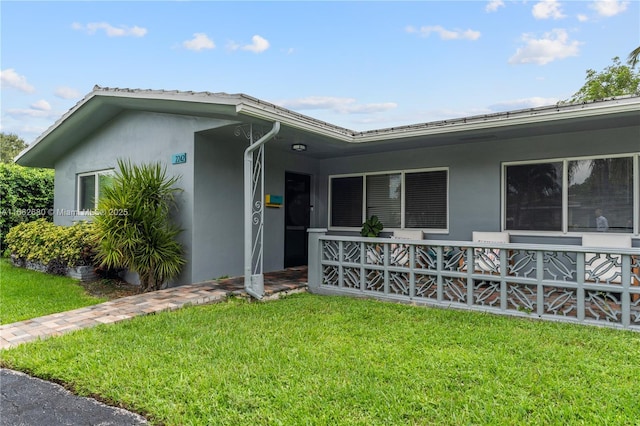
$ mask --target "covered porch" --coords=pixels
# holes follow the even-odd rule
[[[330,235],[325,229],[313,229],[309,235],[309,260],[308,279],[309,291],[320,294],[349,295],[398,301],[431,306],[448,307],[500,314],[620,328],[640,331],[640,248],[611,248],[548,244],[490,243],[483,242],[423,240]]]

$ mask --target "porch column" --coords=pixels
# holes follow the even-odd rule
[[[264,144],[279,133],[281,123],[276,121],[269,132],[254,142],[252,128],[249,132],[250,146],[244,151],[244,286],[247,293],[260,300],[264,295],[263,268],[263,237],[264,215]]]
[[[309,236],[308,241],[308,285],[309,291],[313,293],[320,287],[322,280],[322,266],[321,262],[322,250],[320,237],[327,233],[327,229],[309,228],[307,231]]]

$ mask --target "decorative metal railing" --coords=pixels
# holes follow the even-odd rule
[[[576,246],[483,243],[333,236],[311,231],[309,253],[309,291],[327,294],[352,294],[432,305],[462,308],[495,313],[609,326],[640,331],[640,249],[591,248]]]

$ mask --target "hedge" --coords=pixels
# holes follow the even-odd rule
[[[53,207],[54,191],[54,171],[49,169],[43,169],[24,167],[14,164],[0,164],[0,251],[5,249],[4,239],[10,228],[20,223],[37,219],[41,217],[51,222],[53,216],[49,213]]]
[[[46,266],[48,272],[64,274],[67,268],[92,264],[95,244],[95,236],[92,223],[80,222],[70,226],[58,226],[42,218],[34,221],[21,223],[12,228],[6,236],[5,241],[12,256],[19,262],[36,262]]]

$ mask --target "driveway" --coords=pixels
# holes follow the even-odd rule
[[[59,426],[63,425],[84,426],[107,426],[144,425],[149,424],[143,417],[120,408],[110,407],[91,398],[79,397],[74,395],[59,385],[35,378],[22,373],[7,369],[0,369],[0,426]]]

